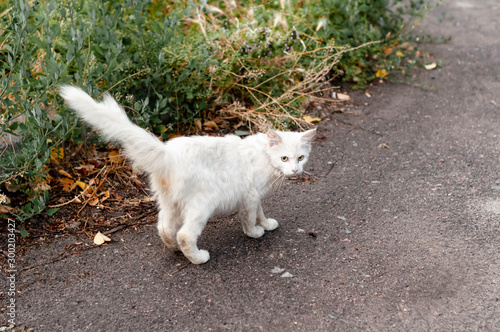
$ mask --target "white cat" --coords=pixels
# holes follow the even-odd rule
[[[164,243],[171,249],[180,250],[193,264],[202,264],[209,260],[209,251],[197,249],[197,240],[208,220],[214,213],[230,213],[238,210],[244,232],[247,236],[255,238],[261,237],[265,230],[275,230],[278,226],[277,220],[265,218],[261,203],[261,199],[273,184],[284,177],[302,173],[304,165],[307,161],[311,148],[311,144],[316,134],[315,129],[300,133],[269,130],[267,134],[260,133],[241,139],[233,134],[222,137],[179,137],[164,143],[148,132],[132,123],[124,111],[111,96],[105,95],[102,103],[95,102],[87,93],[76,87],[61,86],[60,93],[70,107],[74,110],[88,123],[101,131],[109,139],[121,142],[126,154],[138,168],[149,174],[151,188],[154,193],[159,209],[158,231]]]

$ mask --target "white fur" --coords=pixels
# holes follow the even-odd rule
[[[81,89],[69,86],[61,86],[60,93],[70,108],[74,109],[87,123],[100,130],[108,139],[118,141],[123,145],[126,155],[132,160],[133,164],[149,174],[152,191],[154,192],[159,208],[158,230],[163,241],[170,248],[181,251],[193,264],[201,264],[209,260],[209,253],[205,250],[198,250],[197,240],[208,220],[215,213],[230,213],[238,210],[245,235],[256,238],[262,236],[265,230],[273,230],[278,227],[278,221],[265,218],[261,204],[261,199],[273,184],[284,176],[300,174],[307,160],[316,131],[310,130],[304,133],[269,131],[267,135],[261,133],[242,139],[233,135],[222,137],[203,137],[199,136],[175,138],[164,144],[151,134],[130,121],[123,110],[110,95],[106,95],[101,103],[95,101]]]

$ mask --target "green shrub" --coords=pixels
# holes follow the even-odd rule
[[[254,130],[269,127],[289,128],[300,125],[300,116],[303,103],[327,77],[337,74],[360,87],[376,77],[384,77],[390,70],[412,64],[413,58],[403,46],[403,13],[415,16],[421,12],[425,2],[411,0],[406,8],[396,1],[396,8],[389,0],[256,1],[230,2],[156,1],[127,0],[115,1],[62,1],[48,0],[28,5],[27,1],[15,0],[13,4],[0,5],[2,31],[0,37],[0,134],[5,140],[11,135],[21,138],[15,147],[3,150],[0,162],[0,184],[12,207],[11,213],[22,220],[44,211],[48,202],[50,185],[46,181],[51,153],[74,143],[80,143],[85,134],[84,129],[64,106],[56,91],[60,84],[71,84],[82,87],[97,99],[106,91],[118,98],[134,121],[166,139],[171,132],[196,130],[193,124],[214,112],[238,116]]]

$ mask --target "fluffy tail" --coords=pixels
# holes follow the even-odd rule
[[[165,169],[166,153],[166,148],[164,144],[152,134],[132,123],[127,116],[125,112],[111,96],[106,94],[102,102],[97,102],[90,96],[82,90],[78,88],[66,85],[60,87],[60,94],[65,100],[68,106],[72,109],[76,111],[81,118],[93,127],[99,130],[110,140],[115,140],[121,143],[125,150],[126,155],[131,159],[134,165],[149,173],[155,173]]]

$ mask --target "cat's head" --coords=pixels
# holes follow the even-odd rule
[[[268,153],[274,168],[278,170],[286,176],[291,176],[300,174],[303,172],[303,168],[308,159],[311,149],[311,145],[316,135],[316,128],[302,133],[294,132],[284,132],[269,130],[267,134],[268,144]]]

